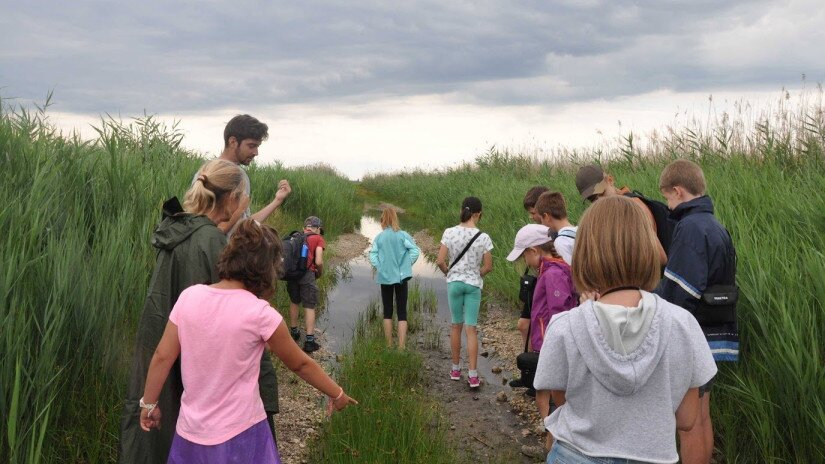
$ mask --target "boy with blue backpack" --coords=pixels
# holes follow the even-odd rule
[[[284,274],[283,279],[287,281],[287,290],[290,300],[290,333],[293,339],[297,341],[300,336],[298,328],[298,317],[299,307],[303,305],[305,313],[304,317],[306,325],[306,339],[303,348],[305,352],[311,353],[321,348],[314,337],[315,321],[315,310],[319,301],[319,292],[316,281],[323,273],[323,254],[326,244],[322,235],[322,222],[317,216],[310,216],[305,220],[303,232],[293,232],[284,241]]]

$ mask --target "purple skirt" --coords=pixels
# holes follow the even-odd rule
[[[216,445],[203,445],[194,443],[183,438],[175,432],[167,463],[172,464],[212,464],[235,463],[253,463],[280,464],[281,462],[272,434],[267,421],[263,420],[244,431],[226,442]]]

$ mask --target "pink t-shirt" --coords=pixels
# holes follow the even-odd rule
[[[261,358],[265,345],[284,318],[267,303],[245,290],[216,289],[203,285],[196,285],[183,290],[168,319],[177,326],[181,349],[181,369],[184,388],[176,430],[181,437],[198,444],[213,445],[225,442],[267,417],[260,396],[258,382]]]

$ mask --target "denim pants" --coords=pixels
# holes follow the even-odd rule
[[[565,443],[557,441],[553,444],[550,452],[547,457],[546,463],[549,464],[647,464],[642,461],[621,458],[603,457],[591,457],[581,453]]]

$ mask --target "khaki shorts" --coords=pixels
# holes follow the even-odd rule
[[[319,293],[314,272],[308,270],[305,275],[299,280],[295,281],[287,281],[287,290],[291,303],[301,305],[305,308],[315,309],[318,305],[319,299]]]

